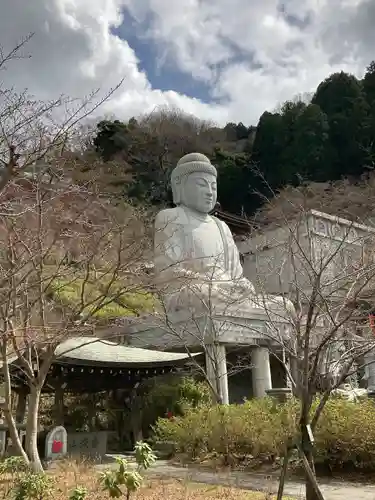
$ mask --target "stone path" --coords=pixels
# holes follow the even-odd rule
[[[208,484],[216,485],[229,486],[256,491],[262,491],[272,493],[277,493],[277,478],[261,474],[241,472],[217,472],[200,469],[193,467],[181,467],[172,465],[165,461],[159,459],[146,474],[152,477],[162,477],[179,479]],[[375,500],[375,484],[364,484],[322,480],[320,483],[325,500],[342,500],[346,498],[352,500]],[[300,499],[304,499],[304,484],[295,481],[291,482],[287,481],[284,494]]]

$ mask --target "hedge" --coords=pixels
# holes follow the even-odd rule
[[[298,401],[292,400],[285,404],[277,405],[269,398],[251,400],[241,405],[216,406],[212,407],[204,406],[190,410],[184,416],[171,419],[159,419],[154,429],[155,439],[159,442],[173,442],[177,453],[182,453],[191,459],[200,458],[212,454],[220,456],[227,462],[232,463],[249,456],[265,462],[272,462],[282,455],[287,439],[295,435],[298,421]],[[327,404],[314,433],[316,461],[328,465],[331,469],[346,466],[357,468],[375,470],[375,404],[368,399],[357,403],[334,397]]]

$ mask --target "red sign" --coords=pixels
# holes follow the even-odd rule
[[[54,440],[52,444],[52,453],[57,453],[55,454],[61,453],[63,448],[63,444],[62,441],[60,441]]]

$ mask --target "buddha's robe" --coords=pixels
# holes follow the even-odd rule
[[[224,222],[207,214],[199,214],[183,206],[159,212],[155,221],[154,258],[157,287],[163,295],[167,313],[171,314],[186,311],[198,315],[204,312],[214,315],[220,315],[242,317],[250,317],[264,309],[264,300],[256,295],[252,283],[244,277],[238,250],[230,230]]]

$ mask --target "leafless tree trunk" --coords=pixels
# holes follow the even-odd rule
[[[38,440],[38,416],[40,400],[42,388],[41,386],[31,386],[30,391],[26,430],[25,447],[33,471],[37,473],[39,472],[43,472],[43,467],[39,455],[37,438]]]
[[[4,413],[6,422],[9,430],[11,440],[15,447],[16,453],[22,457],[25,461],[25,463],[29,463],[28,457],[22,446],[20,438],[17,429],[16,422],[13,416],[12,411],[12,403],[11,399],[12,389],[11,379],[10,375],[6,349],[7,345],[6,341],[3,340],[1,344],[2,358],[2,370],[4,378],[5,398],[5,404],[3,408]]]
[[[86,188],[72,185],[59,178],[53,182],[45,182],[41,177],[33,180],[33,189],[22,192],[22,204],[18,198],[6,202],[6,206],[0,204],[0,224],[1,228],[0,249],[0,326],[2,330],[2,371],[6,382],[8,398],[7,417],[13,440],[34,471],[42,471],[42,466],[37,447],[38,425],[38,415],[41,393],[55,355],[56,348],[61,342],[86,330],[91,331],[97,320],[115,305],[127,312],[130,308],[136,315],[138,306],[133,303],[133,296],[139,294],[139,301],[145,296],[150,300],[147,279],[140,270],[148,243],[140,214],[129,207],[128,211],[110,205]],[[29,388],[29,403],[26,429],[25,452],[17,439],[14,421],[10,411],[11,378],[8,363],[11,356],[15,357],[12,370],[19,370]],[[75,256],[75,264],[70,264],[71,255]],[[75,295],[70,299],[71,289]]]
[[[281,334],[274,316],[269,312],[273,340],[282,346],[294,369],[288,372],[300,403],[298,446],[303,460],[308,464],[306,478],[306,500],[319,500],[323,498],[319,490],[314,467],[314,452],[308,430],[314,431],[330,395],[355,371],[355,366],[362,363],[364,355],[375,348],[375,343],[367,324],[366,312],[360,310],[360,304],[373,294],[375,279],[374,249],[375,233],[372,228],[309,209],[311,199],[304,199],[305,190],[301,189],[298,197],[294,192],[294,198],[288,202],[286,194],[282,204],[277,196],[275,207],[270,200],[266,212],[276,219],[259,236],[255,233],[252,239],[250,252],[257,256],[253,271],[258,276],[257,289],[266,298],[271,287],[273,293],[281,293],[295,304],[296,315],[288,318],[290,335],[288,339]],[[318,398],[318,406],[311,417],[311,410],[314,398]]]

